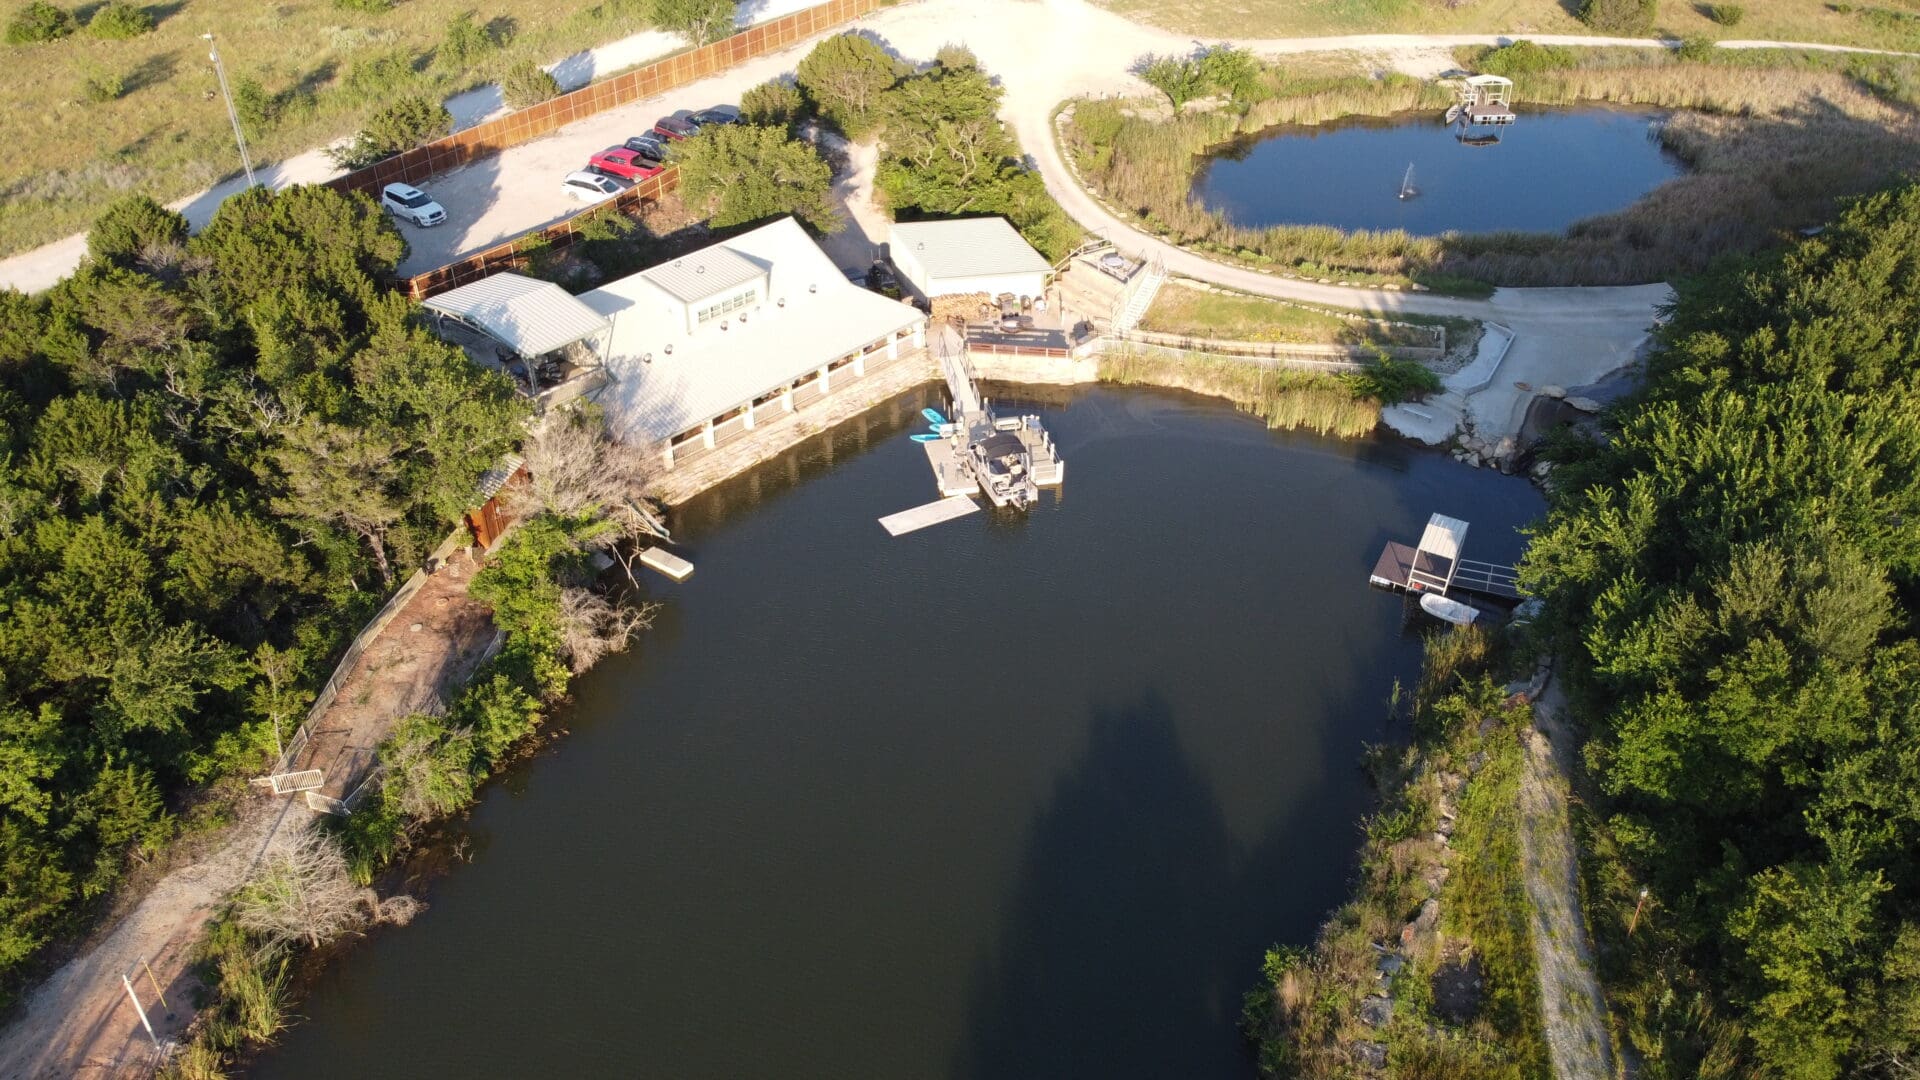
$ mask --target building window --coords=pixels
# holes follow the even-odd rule
[[[722,301],[700,309],[696,313],[696,325],[703,325],[709,322],[725,318],[731,313],[749,306],[757,302],[758,294],[757,288],[752,288]]]

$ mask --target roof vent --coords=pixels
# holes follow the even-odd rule
[[[809,294],[817,293],[817,284],[809,284]]]
[[[694,273],[698,274],[703,274],[705,269],[704,264],[695,267]]]

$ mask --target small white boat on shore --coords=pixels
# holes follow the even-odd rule
[[[1479,610],[1469,605],[1449,598],[1437,593],[1424,593],[1419,600],[1421,609],[1436,618],[1455,625],[1465,626],[1474,622],[1480,614]]]

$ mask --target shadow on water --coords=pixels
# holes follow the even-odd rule
[[[1007,905],[997,958],[982,957],[973,984],[968,1032],[953,1066],[955,1078],[1170,1076],[1194,1069],[1193,1047],[1220,1041],[1221,1001],[1237,1001],[1244,987],[1240,973],[1220,970],[1221,939],[1245,921],[1232,898],[1236,862],[1227,826],[1211,787],[1181,749],[1170,706],[1151,688],[1132,703],[1094,708],[1083,757],[1056,782],[1051,801],[1033,822],[1017,885]]]

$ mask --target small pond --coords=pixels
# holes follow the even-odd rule
[[[1512,230],[1559,232],[1578,220],[1623,209],[1650,190],[1684,171],[1684,165],[1653,136],[1665,112],[1596,106],[1565,109],[1520,107],[1517,122],[1507,128],[1472,128],[1474,139],[1496,136],[1499,141],[1480,146],[1460,140],[1461,128],[1447,126],[1431,111],[1376,118],[1357,118],[1319,126],[1280,126],[1216,149],[1197,172],[1193,189],[1203,202],[1239,225],[1324,224],[1352,230],[1402,229],[1415,234]],[[1398,197],[1411,165],[1414,197]]]

